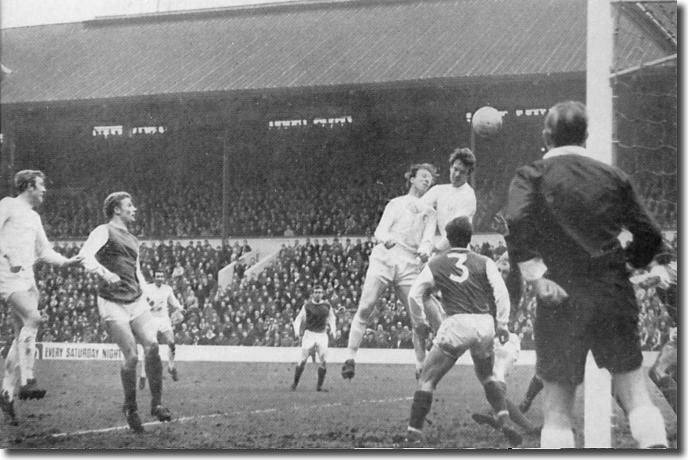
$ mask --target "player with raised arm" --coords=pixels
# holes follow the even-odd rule
[[[423,425],[432,403],[433,393],[438,383],[464,352],[470,350],[476,374],[484,389],[486,397],[496,415],[496,422],[513,445],[521,442],[520,435],[508,426],[508,414],[505,383],[494,378],[494,340],[496,336],[502,344],[509,340],[508,324],[510,309],[510,300],[505,284],[493,260],[468,249],[472,235],[472,226],[468,217],[457,217],[447,224],[445,232],[450,249],[432,259],[414,282],[409,297],[413,326],[418,330],[429,328],[422,300],[426,292],[437,287],[442,292],[442,301],[447,317],[440,326],[424,365],[413,400],[407,434],[407,441],[412,444],[421,442]]]
[[[375,304],[386,289],[391,285],[395,287],[398,298],[408,310],[407,300],[410,287],[420,272],[422,266],[429,258],[432,248],[432,241],[436,227],[434,210],[420,199],[433,184],[436,174],[436,168],[430,164],[413,164],[406,174],[409,186],[409,193],[393,199],[387,204],[375,232],[375,237],[378,243],[373,249],[369,259],[369,267],[367,271],[357,311],[352,320],[348,342],[348,358],[343,365],[341,374],[344,379],[352,379],[355,374],[355,360],[367,326],[367,322],[375,310]],[[425,354],[424,345],[414,332],[413,342],[416,355],[416,368],[420,370]]]
[[[144,431],[138,411],[136,396],[136,367],[138,360],[137,341],[143,346],[151,396],[151,415],[162,421],[171,421],[171,412],[161,404],[162,392],[162,366],[153,318],[142,292],[143,277],[139,261],[139,240],[127,229],[135,220],[136,209],[129,194],[125,192],[114,192],[104,200],[104,213],[109,222],[96,227],[89,235],[80,252],[83,257],[86,270],[99,276],[97,304],[101,319],[105,322],[109,336],[119,346],[124,358],[120,374],[124,393],[124,414],[131,429],[138,433]]]
[[[7,302],[14,329],[14,337],[5,360],[5,369],[0,396],[0,407],[11,424],[16,422],[14,398],[18,383],[20,399],[42,399],[45,395],[47,390],[38,386],[34,373],[35,357],[35,342],[41,318],[38,308],[39,294],[36,284],[33,265],[38,259],[61,267],[81,263],[81,257],[67,258],[54,251],[48,240],[39,215],[35,209],[43,202],[46,191],[44,174],[38,170],[21,170],[14,175],[14,186],[18,193],[16,197],[6,197],[0,200],[0,300]]]
[[[176,347],[173,329],[173,325],[179,324],[184,318],[183,307],[175,296],[171,286],[164,284],[164,272],[156,272],[154,276],[154,284],[146,284],[144,290],[144,295],[149,306],[157,332],[158,343],[163,344],[168,346],[168,372],[171,376],[173,381],[178,381],[178,373],[175,364]],[[146,381],[146,373],[144,360],[140,365],[141,375],[139,381],[139,388],[144,390]]]
[[[291,386],[292,391],[295,391],[309,356],[314,355],[320,362],[317,373],[317,391],[324,391],[322,387],[326,374],[326,364],[329,336],[333,336],[336,329],[336,318],[332,306],[328,301],[323,299],[324,290],[322,285],[316,284],[313,288],[311,297],[304,305],[294,320],[294,331],[301,341],[301,358],[295,370],[293,382]]]

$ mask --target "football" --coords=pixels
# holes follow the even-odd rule
[[[478,135],[482,137],[488,137],[493,135],[500,130],[502,123],[502,114],[495,108],[488,106],[484,106],[479,109],[473,114],[472,121],[472,130]]]

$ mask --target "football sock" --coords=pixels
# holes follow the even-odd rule
[[[570,428],[565,428],[543,427],[541,434],[540,448],[545,449],[552,449],[575,448],[575,442],[573,432]]]
[[[506,383],[497,381],[491,380],[484,383],[483,386],[486,397],[498,419],[508,413],[506,399]]]
[[[170,369],[174,369],[174,365],[175,365],[174,361],[176,356],[176,345],[173,341],[173,343],[168,344],[168,368]]]
[[[16,387],[19,377],[19,369],[18,352],[17,339],[13,340],[5,361],[4,371],[4,375],[2,383],[2,392],[7,391],[9,395],[9,399],[13,400]]]
[[[421,431],[422,430],[426,415],[429,413],[431,407],[433,394],[428,391],[417,390],[414,394],[409,423],[409,427]]]
[[[298,384],[302,374],[305,368],[306,363],[304,362],[303,362],[296,366],[294,374],[294,386]]]
[[[326,374],[326,368],[322,367],[318,367],[317,372],[317,389],[320,389],[323,385]]]
[[[414,331],[412,338],[416,360],[415,364],[416,372],[420,372],[422,370],[425,359],[426,353],[424,346],[425,346],[425,341],[417,336]]]
[[[367,326],[367,322],[362,320],[358,312],[353,317],[349,334],[348,347],[349,359],[355,359],[356,355],[361,343]]]
[[[493,380],[494,356],[490,356],[485,358],[474,358],[474,368],[476,375],[480,381],[484,386],[485,382]]]
[[[631,411],[628,417],[631,433],[637,442],[639,448],[648,448],[652,446],[668,446],[664,421],[658,408],[652,405],[645,405],[637,407]]]
[[[132,369],[128,369],[123,367],[121,370],[121,378],[124,394],[124,404],[127,409],[133,410],[137,410],[136,393],[136,371],[135,367]]]
[[[17,339],[19,367],[20,371],[20,385],[26,385],[28,379],[34,379],[33,371],[35,356],[35,340],[38,332],[37,327],[23,326],[20,331]]]
[[[162,390],[162,363],[159,354],[159,349],[157,345],[153,345],[146,354],[145,359],[146,372],[148,376],[151,395],[151,407],[155,407],[161,404]]]
[[[536,375],[534,375],[531,380],[525,396],[525,400],[530,404],[534,399],[542,390],[544,388],[544,384],[542,380]]]
[[[529,433],[533,433],[537,432],[538,428],[536,425],[527,418],[525,416],[513,402],[508,399],[507,398],[506,402],[510,417],[512,421]]]

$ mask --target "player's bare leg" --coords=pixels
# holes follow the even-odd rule
[[[573,406],[575,398],[576,386],[569,383],[560,383],[543,380],[544,385],[543,392],[543,404],[544,422],[541,434],[540,448],[548,449],[575,448],[575,444],[572,421],[573,419]]]
[[[355,359],[366,329],[368,320],[375,310],[375,304],[389,284],[373,276],[367,276],[364,283],[357,311],[352,320],[349,334],[348,347],[348,358],[343,365],[341,374],[344,379],[352,379],[355,374]]]
[[[2,384],[2,388],[0,392],[0,409],[4,414],[6,421],[13,425],[17,425],[16,413],[14,405],[14,394],[16,390],[19,379],[19,370],[18,347],[17,340],[21,327],[21,323],[18,318],[14,318],[13,322],[14,332],[14,336],[5,360],[4,373]]]
[[[112,320],[106,322],[109,336],[119,346],[124,358],[120,372],[122,385],[124,393],[124,401],[123,410],[129,426],[134,432],[139,433],[144,431],[138,411],[136,396],[136,367],[138,360],[138,354],[136,341],[128,321],[116,321]]]
[[[159,343],[163,344],[168,346],[168,372],[171,376],[173,381],[179,381],[178,373],[175,364],[176,350],[176,346],[173,331],[169,330],[164,332],[159,333]]]
[[[161,404],[163,386],[162,373],[162,362],[159,353],[159,348],[157,340],[157,331],[153,324],[153,319],[150,312],[146,312],[134,318],[131,322],[131,329],[137,339],[143,347],[146,370],[149,380],[149,386],[151,394],[151,415],[156,417],[160,421],[170,421],[172,417],[170,411]]]
[[[642,367],[629,372],[612,375],[612,388],[617,398],[627,415],[631,433],[640,448],[663,447],[668,447],[664,420],[658,408],[652,402],[645,381]]]
[[[38,293],[36,288],[25,291],[19,291],[14,293],[9,297],[8,302],[12,310],[16,336],[16,354],[19,370],[19,399],[41,399],[45,396],[46,390],[38,386],[34,374],[36,338],[41,319],[38,309]]]
[[[418,380],[417,389],[414,395],[407,432],[407,441],[410,445],[421,443],[423,438],[422,432],[425,419],[431,408],[433,393],[438,383],[441,379],[454,365],[458,357],[464,352],[458,353],[457,357],[451,356],[435,345],[433,345],[426,358],[424,367]]]
[[[426,341],[424,337],[419,337],[414,327],[412,335],[412,339],[416,361],[415,365],[416,369],[416,379],[419,379],[422,370],[426,355]],[[398,286],[396,289],[397,298],[401,301],[410,317],[411,315],[410,309],[408,303],[408,298],[410,290],[410,286]],[[436,331],[438,329],[432,329]]]

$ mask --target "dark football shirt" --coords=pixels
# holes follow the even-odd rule
[[[442,294],[442,300],[447,315],[451,315],[463,313],[478,314],[486,314],[496,315],[496,309],[493,288],[488,279],[486,267],[486,257],[465,249],[454,248],[436,257],[429,262],[429,268],[437,286]]]
[[[98,262],[111,272],[117,274],[121,281],[114,285],[110,285],[103,280],[99,280],[98,295],[107,300],[120,303],[131,303],[143,295],[137,275],[136,264],[138,256],[139,244],[138,239],[127,230],[107,224],[109,236],[107,243],[97,252],[95,257]]]
[[[643,267],[650,262],[661,246],[662,237],[658,227],[643,206],[629,177],[619,169],[579,154],[565,154],[533,162],[530,166],[520,167],[510,186],[507,216],[510,234],[506,237],[510,257],[517,263],[541,256],[555,279],[591,272],[597,277],[598,270],[614,264],[622,269],[626,260],[636,267]],[[625,228],[633,234],[633,241],[623,254],[616,236]]]
[[[309,299],[305,304],[306,318],[305,329],[317,333],[325,332],[330,312],[331,306],[328,301],[323,300],[319,303],[316,303]]]

